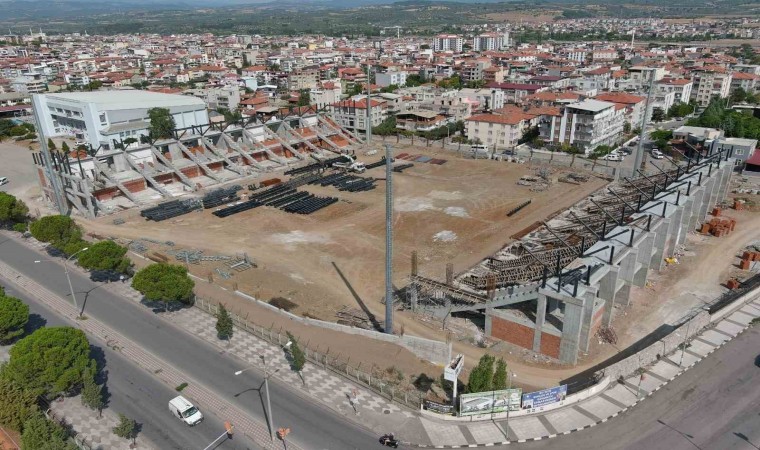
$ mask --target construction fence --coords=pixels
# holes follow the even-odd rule
[[[348,359],[330,355],[329,348],[324,353],[311,348],[299,340],[298,344],[303,350],[308,361],[329,370],[378,394],[387,399],[413,409],[420,409],[424,396],[424,394],[415,389],[406,389],[402,387],[393,385],[383,378],[361,369],[361,364],[353,366]],[[288,340],[286,333],[281,329],[277,330],[260,326],[229,310],[230,316],[237,327],[255,336],[279,347],[283,346]],[[194,306],[213,316],[218,313],[218,305],[208,300],[196,297]]]

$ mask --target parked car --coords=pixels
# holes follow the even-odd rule
[[[622,155],[615,153],[611,153],[601,158],[607,161],[612,161],[619,162],[623,161],[624,157]]]
[[[654,147],[651,151],[651,155],[653,159],[662,159],[664,158],[664,154],[662,152],[655,148]]]
[[[633,152],[633,150],[629,148],[625,147],[622,147],[618,150],[620,154],[625,155],[627,156],[632,154]]]
[[[7,177],[0,177],[0,186],[4,185],[8,183],[9,183]]]

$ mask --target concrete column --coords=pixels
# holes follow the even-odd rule
[[[693,199],[689,198],[685,203],[683,207],[682,213],[681,228],[679,232],[679,236],[678,241],[679,244],[685,242],[688,232],[693,231],[689,227],[691,222],[692,210],[694,204]]]
[[[616,302],[624,306],[628,306],[630,302],[630,288],[634,283],[634,278],[637,264],[638,252],[636,248],[631,248],[626,256],[620,261],[620,268],[619,277],[625,282],[616,295]]]
[[[725,200],[729,192],[730,188],[730,183],[734,170],[733,164],[730,164],[731,161],[729,160],[729,164],[726,164],[723,168],[724,173],[724,177],[721,182],[721,188],[719,196],[718,201],[721,202]]]
[[[689,220],[689,228],[694,231],[700,227],[701,223],[704,219],[700,214],[704,200],[704,192],[700,190],[693,194],[693,202],[691,218]]]
[[[670,218],[670,225],[668,233],[668,240],[666,246],[665,253],[665,257],[669,257],[673,255],[676,246],[678,242],[681,224],[683,208],[679,207],[675,209],[675,211]]]
[[[605,310],[603,318],[603,322],[606,327],[611,325],[613,314],[613,308],[617,291],[618,278],[620,269],[615,266],[611,266],[609,272],[602,277],[599,283],[599,297],[605,301]]]
[[[653,248],[654,252],[650,263],[650,267],[656,270],[660,271],[664,265],[664,254],[670,227],[670,219],[668,218],[660,221],[656,227],[653,227],[653,231],[655,231],[655,235]]]
[[[579,351],[588,352],[590,340],[591,327],[594,309],[596,294],[596,289],[588,289],[583,296],[583,300],[581,330],[579,338]]]
[[[565,303],[565,312],[563,320],[563,326],[560,343],[559,360],[564,363],[573,365],[577,363],[582,322],[583,318],[583,306],[570,303]]]
[[[703,182],[704,202],[701,209],[700,214],[702,218],[706,217],[710,209],[713,204],[711,201],[711,195],[712,189],[714,185],[714,179],[709,179],[705,180],[703,174]]]
[[[537,302],[536,317],[536,321],[535,325],[533,343],[533,351],[539,353],[541,348],[541,343],[542,331],[545,320],[545,316],[547,307],[547,296],[539,292]]]
[[[487,307],[485,311],[485,329],[484,331],[486,336],[491,337],[492,335],[492,308],[488,307]]]
[[[712,208],[716,205],[718,196],[718,190],[719,190],[718,186],[719,182],[717,178],[719,177],[719,173],[720,172],[716,173],[716,169],[713,169],[713,172],[709,186],[710,198],[708,208]]]
[[[412,311],[416,311],[418,306],[418,293],[417,284],[413,282],[414,283],[410,283],[409,287],[410,305]]]

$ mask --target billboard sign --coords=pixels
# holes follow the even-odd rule
[[[426,400],[424,402],[425,409],[435,412],[443,414],[454,414],[454,405],[445,404]]]
[[[516,411],[520,409],[520,404],[522,389],[515,388],[510,389],[467,394],[463,394],[459,396],[459,415],[464,416],[482,414],[498,413],[507,411],[508,406],[510,411]]]
[[[463,354],[458,354],[444,369],[444,379],[452,382],[456,381],[461,373],[463,366]]]
[[[527,410],[541,410],[543,407],[564,401],[567,395],[567,384],[534,392],[524,394],[522,397],[522,409]]]

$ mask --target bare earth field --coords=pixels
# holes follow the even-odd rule
[[[117,226],[111,223],[116,216],[104,217],[85,224],[88,230],[103,235],[134,239],[145,237],[161,241],[172,240],[177,246],[204,249],[207,254],[246,252],[260,267],[235,275],[230,281],[215,280],[229,287],[236,281],[239,290],[263,299],[282,296],[298,304],[295,313],[335,321],[334,313],[343,305],[357,307],[364,303],[369,310],[381,315],[384,277],[384,180],[379,180],[374,191],[355,193],[341,192],[333,187],[307,186],[301,187],[318,195],[339,197],[341,201],[312,215],[305,216],[287,213],[274,208],[262,207],[221,219],[205,211],[158,223],[144,221],[135,209],[121,214],[127,223]],[[595,177],[583,185],[556,183],[544,192],[531,192],[529,187],[516,185],[516,180],[530,172],[525,165],[494,161],[449,158],[445,165],[419,163],[399,174],[394,174],[395,209],[394,226],[394,284],[404,286],[410,270],[411,251],[418,250],[421,273],[443,278],[446,262],[453,262],[456,271],[464,270],[507,243],[510,235],[575,202],[605,184]],[[534,202],[511,219],[506,216],[506,211],[531,198]],[[212,267],[191,265],[191,271],[205,279]],[[384,167],[367,171],[366,176],[384,178]],[[379,156],[364,159],[377,160]]]

